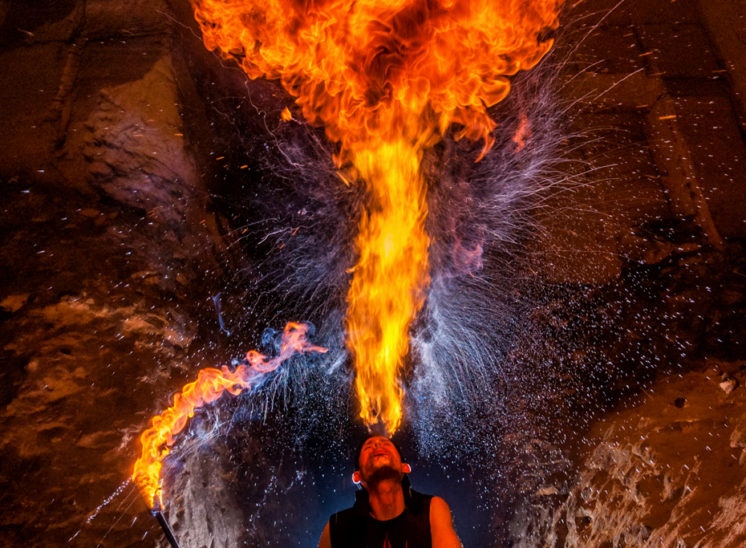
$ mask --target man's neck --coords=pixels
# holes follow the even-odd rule
[[[400,481],[393,479],[388,479],[380,482],[374,486],[369,486],[369,498],[371,513],[374,518],[381,521],[389,520],[398,516],[404,511],[405,507],[403,489]]]

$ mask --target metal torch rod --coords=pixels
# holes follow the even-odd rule
[[[168,522],[162,513],[159,509],[155,509],[151,512],[156,518],[158,522],[161,526],[167,539],[172,547],[173,548],[180,548],[178,543],[170,526]]]

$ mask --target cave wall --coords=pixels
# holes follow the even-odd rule
[[[654,260],[656,242],[645,241],[645,225],[662,218],[693,221],[703,233],[703,243],[722,249],[724,241],[742,239],[746,234],[743,212],[746,208],[742,170],[746,157],[743,135],[746,128],[743,88],[746,70],[742,47],[745,24],[744,2],[710,2],[693,0],[661,2],[595,0],[582,2],[565,12],[568,54],[562,93],[575,106],[571,131],[587,140],[568,154],[577,159],[575,190],[554,198],[539,225],[546,228],[537,247],[540,258],[537,265],[547,281],[601,283],[618,278],[625,257]]]
[[[3,516],[0,522],[0,544],[46,546],[65,544],[121,546],[151,544],[161,533],[132,486],[123,486],[138,452],[136,438],[151,414],[166,405],[166,397],[191,377],[210,347],[201,341],[200,317],[207,309],[210,329],[218,329],[210,299],[212,280],[221,267],[216,258],[220,246],[184,121],[185,105],[196,102],[188,73],[181,67],[169,5],[160,0],[119,3],[85,0],[65,2],[1,2],[0,7],[0,54],[3,66],[0,99],[0,175],[3,196],[1,257],[2,261],[2,396],[0,452]],[[113,504],[97,509],[111,495]],[[192,126],[199,114],[191,113]]]
[[[612,2],[583,2],[568,14],[568,20],[579,22],[578,35],[585,38],[574,47],[567,87],[580,106],[572,128],[587,133],[589,144],[579,147],[580,178],[590,183],[554,200],[541,241],[536,268],[548,285],[573,283],[607,292],[596,312],[606,315],[606,328],[591,327],[578,308],[561,318],[573,331],[604,332],[609,336],[581,346],[580,359],[596,346],[596,361],[607,363],[606,375],[622,396],[586,430],[587,421],[578,421],[579,439],[570,474],[535,483],[506,527],[512,546],[741,546],[744,542],[743,392],[744,356],[744,200],[744,78],[743,39],[746,28],[745,2],[640,2],[631,0],[614,7]],[[588,375],[589,388],[597,382]]]
[[[593,442],[574,482],[566,493],[546,490],[518,513],[513,525],[517,546],[742,546],[746,541],[746,473],[746,392],[743,388],[746,372],[743,362],[721,362],[709,360],[701,369],[659,379],[633,402],[609,415],[595,425],[589,435]],[[552,511],[552,496],[561,499],[559,506]]]

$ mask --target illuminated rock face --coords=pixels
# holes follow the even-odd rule
[[[3,516],[0,545],[62,545],[72,538],[82,545],[133,545],[153,528],[149,520],[133,520],[141,503],[135,498],[135,513],[115,524],[121,512],[106,506],[96,522],[86,523],[87,517],[119,486],[131,468],[138,415],[171,391],[174,380],[186,378],[198,357],[192,354],[199,336],[200,310],[206,303],[211,314],[209,272],[219,268],[212,250],[216,239],[208,224],[192,152],[185,146],[184,125],[179,111],[186,92],[177,83],[177,60],[166,31],[172,24],[163,18],[164,3],[156,1],[119,6],[105,2],[47,2],[28,7],[6,2],[0,6],[3,70],[0,106],[0,177],[3,187],[0,301],[2,319],[0,413],[3,435],[0,447]]]
[[[519,546],[598,546],[622,544],[640,546],[739,546],[746,542],[746,416],[746,362],[719,363],[709,359],[700,370],[662,378],[625,409],[612,413],[593,427],[585,459],[564,500],[554,512],[534,513],[542,497],[540,493],[515,519],[513,534]]]

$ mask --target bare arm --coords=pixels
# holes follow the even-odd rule
[[[436,496],[431,499],[430,510],[430,523],[432,542],[432,548],[462,548],[462,545],[453,527],[451,514],[449,506],[442,498]]]
[[[320,539],[318,546],[318,548],[331,548],[330,532],[329,527],[329,523],[327,522],[326,526],[325,526]]]

